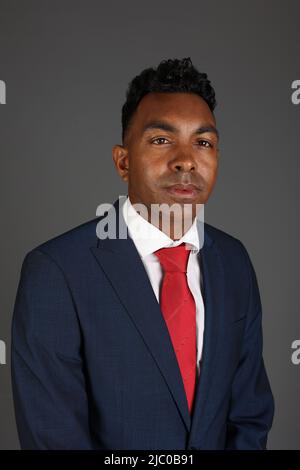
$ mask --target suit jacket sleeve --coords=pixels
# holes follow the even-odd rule
[[[262,323],[262,307],[256,275],[250,259],[245,247],[241,243],[244,254],[249,275],[249,299],[247,317],[242,350],[239,363],[233,381],[231,393],[231,404],[228,419],[227,436],[226,449],[266,449],[267,440],[267,436],[272,424],[274,412],[274,401],[267,375],[262,354],[263,350]]]
[[[81,354],[81,343],[79,323],[76,314],[76,308],[64,274],[56,263],[46,254],[36,249],[26,255],[23,264],[15,304],[12,326],[12,382],[17,425],[22,449],[92,449],[92,443],[89,430],[88,403],[86,391],[86,382]]]

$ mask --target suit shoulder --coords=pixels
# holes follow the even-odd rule
[[[258,290],[257,280],[254,266],[250,255],[243,242],[234,236],[220,229],[205,223],[205,230],[207,230],[208,235],[213,241],[223,262],[224,274],[227,279],[235,279],[236,291],[237,297],[245,285],[249,287],[251,290],[252,286]]]
[[[60,259],[66,257],[75,257],[86,248],[95,243],[97,235],[96,234],[96,228],[99,221],[99,217],[96,217],[85,222],[51,238],[36,246],[26,254],[25,258],[27,257],[31,257],[33,253],[41,252],[54,259]]]
[[[225,231],[210,224],[204,223],[205,230],[208,235],[218,247],[223,254],[227,255],[236,259],[246,260],[247,265],[250,261],[250,257],[247,249],[244,244],[241,240]]]
[[[243,245],[241,241],[233,235],[226,232],[221,229],[214,226],[205,222],[204,226],[206,231],[210,237],[210,238],[219,243],[223,244],[227,244],[235,246],[240,245],[238,246]]]

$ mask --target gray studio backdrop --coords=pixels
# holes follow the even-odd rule
[[[292,343],[300,339],[299,296],[299,162],[300,94],[296,94],[300,78],[300,1],[156,1],[148,2],[138,1],[0,0],[0,80],[1,236],[0,375],[0,449],[19,449],[14,416],[10,378],[10,333],[12,313],[21,264],[26,253],[40,243],[94,217],[100,202],[112,202],[120,195],[126,194],[126,187],[118,178],[112,162],[111,147],[121,141],[120,113],[129,81],[145,67],[157,65],[163,58],[190,57],[199,70],[207,72],[217,92],[216,116],[221,134],[221,152],[219,173],[214,192],[205,209],[205,220],[239,238],[247,247],[257,274],[263,307],[264,356],[276,403],[274,426],[269,438],[269,449],[300,449],[300,366],[297,354],[292,357]]]

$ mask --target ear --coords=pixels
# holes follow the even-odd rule
[[[128,181],[129,165],[128,151],[126,148],[121,145],[115,145],[112,149],[112,154],[114,163],[118,173],[125,183]]]

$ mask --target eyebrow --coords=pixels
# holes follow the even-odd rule
[[[168,132],[177,133],[179,132],[178,128],[177,128],[171,124],[165,121],[161,121],[156,120],[152,121],[151,121],[144,126],[142,130],[143,135],[146,131],[153,129],[160,129]],[[207,125],[203,126],[198,127],[200,128],[195,129],[194,134],[202,134],[208,132],[214,133],[218,139],[219,137],[219,132],[215,126],[210,125]]]

